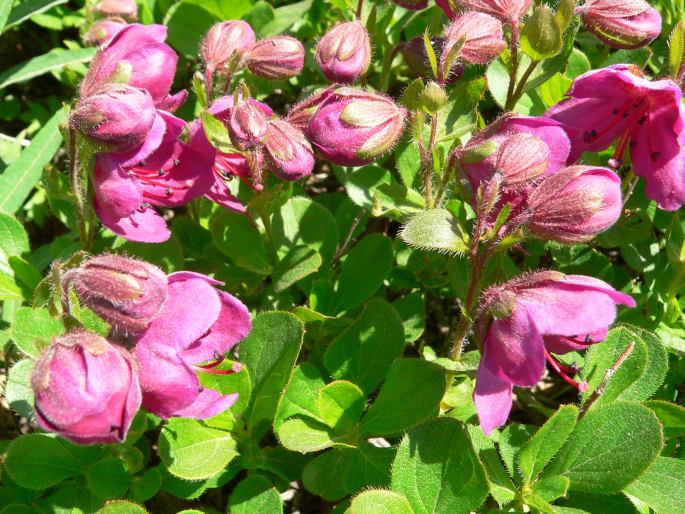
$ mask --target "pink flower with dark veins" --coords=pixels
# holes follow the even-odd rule
[[[506,422],[511,407],[513,386],[532,387],[542,378],[546,360],[569,383],[582,390],[587,385],[578,383],[567,376],[559,363],[551,357],[550,352],[561,353],[585,348],[589,344],[603,340],[617,315],[617,304],[635,308],[635,301],[629,296],[615,290],[608,284],[596,278],[579,275],[566,275],[551,270],[519,276],[500,286],[491,287],[484,294],[480,312],[492,319],[484,340],[480,365],[477,372],[474,400],[482,429],[487,435]]]
[[[139,375],[143,396],[143,407],[161,418],[178,417],[201,419],[213,416],[229,408],[237,400],[238,394],[223,394],[201,386],[197,372],[232,372],[213,369],[224,359],[225,354],[247,335],[251,328],[250,315],[245,305],[233,296],[213,287],[222,284],[200,273],[181,272],[168,275],[168,298],[163,308],[147,329],[136,337],[135,356],[140,368]]]
[[[572,151],[569,161],[575,162],[584,151],[597,152],[605,149],[618,139],[614,156],[609,164],[616,168],[620,167],[625,150],[629,150],[634,173],[646,180],[646,195],[665,210],[677,210],[685,201],[685,109],[682,104],[682,91],[671,79],[650,81],[634,66],[621,64],[585,73],[577,78],[562,101],[547,111],[546,116],[562,123],[572,141]]]

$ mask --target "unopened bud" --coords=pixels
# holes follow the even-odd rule
[[[352,83],[358,80],[368,69],[371,57],[371,49],[369,36],[363,24],[359,20],[341,23],[335,26],[324,35],[316,47],[315,58],[322,72],[330,82]]]
[[[632,49],[639,48],[648,44],[660,35],[662,24],[660,13],[643,0],[587,0],[584,5],[576,10],[581,16],[587,29],[599,39],[611,47],[623,49]]]
[[[550,150],[546,143],[538,137],[524,132],[518,132],[509,136],[500,144],[495,169],[503,174],[505,188],[518,189],[528,186],[536,179],[543,175],[546,171],[550,155]]]
[[[558,24],[557,18],[554,12],[546,5],[540,5],[535,9],[533,13],[526,21],[521,30],[521,49],[533,59],[540,60],[554,56],[560,51],[563,45],[562,31]]]
[[[300,73],[304,65],[304,46],[296,39],[289,36],[277,36],[256,42],[249,54],[247,65],[251,72],[263,78],[273,80],[289,78]]]
[[[218,23],[212,26],[203,39],[200,50],[201,56],[206,65],[212,69],[216,69],[220,70],[227,64],[234,54],[243,54],[249,50],[256,42],[256,36],[250,25],[244,21],[240,20],[231,20]]]
[[[141,404],[141,393],[136,368],[132,358],[127,351],[111,344],[99,335],[84,331],[73,331],[55,339],[50,346],[36,362],[31,375],[31,383],[35,393],[35,408],[37,421],[41,427],[79,444],[90,444],[123,442],[133,419]]]
[[[265,151],[265,157],[267,165],[271,171],[284,180],[298,180],[311,174],[314,166],[314,153],[303,133],[284,120],[274,120],[269,122],[263,142]]]
[[[287,116],[287,121],[293,126],[303,132],[306,132],[310,120],[316,112],[323,101],[327,98],[327,94],[330,89],[326,89],[308,97],[291,108]]]
[[[108,19],[100,20],[92,25],[88,31],[84,34],[83,39],[86,44],[94,46],[102,46],[107,44],[122,30],[128,25],[122,18],[110,18]]]
[[[121,152],[131,150],[141,145],[146,138],[152,126],[156,116],[156,109],[152,98],[147,91],[121,84],[106,84],[94,94],[79,101],[70,116],[70,125],[88,136],[100,142],[112,146],[111,151]]]
[[[119,17],[129,21],[135,21],[138,16],[138,7],[135,0],[101,0],[95,7],[96,12],[102,16],[107,17]]]
[[[508,23],[512,25],[517,25],[530,8],[532,4],[532,0],[456,0],[455,3],[457,8],[462,11],[476,11],[488,14],[497,18],[504,23]]]
[[[467,12],[455,19],[445,32],[446,43],[443,49],[443,61],[445,61],[456,45],[461,45],[458,52],[459,57],[470,63],[477,64],[485,64],[496,58],[506,47],[503,35],[502,25],[500,21],[486,14],[478,12]]]
[[[399,107],[389,98],[363,90],[346,87],[340,87],[328,93],[327,97],[310,120],[307,133],[311,142],[330,161],[345,166],[360,166],[371,162],[393,147],[403,132],[405,111]]]
[[[159,312],[167,298],[167,277],[159,268],[141,260],[110,254],[103,254],[86,260],[79,268],[72,269],[65,274],[64,279],[67,288],[71,283],[76,294],[83,303],[111,325],[118,332],[126,334],[138,332],[146,328],[150,322]]]
[[[447,95],[444,89],[440,85],[433,81],[430,81],[425,87],[421,96],[420,101],[421,108],[428,114],[434,114],[440,111],[447,101]]]
[[[395,4],[399,5],[401,7],[411,10],[422,10],[428,6],[428,0],[394,0]]]
[[[249,100],[239,100],[235,106],[231,109],[230,117],[228,121],[228,129],[231,140],[237,147],[243,150],[251,149],[260,144],[262,138],[266,132],[269,119],[263,110],[259,107],[257,103],[253,102]]]
[[[609,169],[589,166],[571,166],[547,177],[529,194],[528,205],[532,212],[529,228],[532,233],[541,238],[569,244],[575,244],[588,241],[598,234],[606,230],[616,222],[621,214],[622,206],[620,181],[616,174]]]

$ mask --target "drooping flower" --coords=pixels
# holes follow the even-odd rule
[[[340,87],[326,93],[326,96],[309,122],[307,132],[308,138],[324,157],[337,164],[345,166],[358,166],[370,163],[392,148],[403,132],[405,115],[403,110],[387,97],[363,90],[346,87]]]
[[[537,136],[526,132],[514,132],[504,139],[499,146],[495,163],[495,171],[502,174],[504,187],[519,190],[531,185],[534,181],[547,172],[550,155],[551,151],[545,142]]]
[[[201,44],[200,51],[201,57],[210,71],[221,70],[235,54],[244,55],[256,42],[256,36],[250,25],[246,22],[241,20],[228,20],[216,24],[212,26],[205,36]]]
[[[358,20],[348,22],[343,22],[330,29],[322,38],[316,47],[315,58],[324,76],[332,82],[345,83],[352,83],[358,80],[368,69],[371,58],[371,49],[369,36],[365,26]]]
[[[478,12],[467,12],[455,19],[448,27],[445,32],[445,43],[442,53],[443,61],[456,45],[460,45],[458,57],[472,64],[485,64],[493,60],[507,47],[504,40],[501,21],[489,15]]]
[[[625,149],[629,149],[635,175],[646,178],[646,195],[657,202],[660,208],[666,210],[677,210],[685,201],[685,109],[682,105],[682,93],[679,87],[669,79],[648,81],[636,67],[628,65],[613,65],[606,68],[585,73],[576,79],[567,94],[567,98],[547,111],[546,116],[563,123],[572,142],[572,151],[569,161],[573,162],[585,151],[597,152],[607,148],[618,138],[614,159],[609,162],[614,167],[620,167]]]
[[[78,444],[90,444],[123,442],[133,419],[141,404],[141,394],[135,362],[127,351],[110,343],[100,335],[80,330],[75,330],[55,339],[36,362],[31,375],[31,383],[35,393],[35,410],[39,425],[46,430],[54,432]]]
[[[474,400],[482,429],[487,434],[506,422],[511,407],[513,386],[532,387],[542,378],[546,360],[555,363],[549,352],[562,353],[602,340],[617,314],[617,304],[635,308],[635,301],[629,296],[615,290],[604,282],[595,278],[581,275],[565,275],[558,272],[546,271],[519,276],[503,285],[493,287],[485,292],[481,308],[482,314],[493,318],[484,341],[481,362],[477,373]],[[562,375],[568,381],[582,389],[581,385]]]
[[[248,53],[247,66],[252,73],[265,79],[276,80],[288,78],[300,73],[304,66],[305,51],[301,42],[291,36],[275,36],[257,42]]]
[[[549,176],[533,188],[528,197],[528,206],[531,211],[531,220],[528,226],[529,230],[538,237],[568,244],[576,244],[588,241],[614,224],[620,216],[622,210],[621,181],[614,172],[606,168],[587,166],[571,166]]]
[[[237,103],[230,108],[230,113],[227,126],[232,143],[241,150],[249,150],[259,145],[267,130],[269,120],[271,115],[266,113],[261,107],[258,102],[251,101],[249,99],[238,99]]]
[[[161,269],[144,261],[112,254],[103,254],[86,259],[78,268],[74,268],[64,273],[63,282],[65,289],[72,285],[77,295],[82,302],[111,325],[116,332],[126,334],[138,332],[144,329],[159,312],[167,298],[167,278]]]
[[[223,359],[225,354],[249,333],[251,326],[249,313],[245,305],[233,296],[213,287],[221,283],[201,274],[189,272],[182,272],[168,275],[169,298],[161,311],[145,331],[141,332],[136,339],[135,356],[140,368],[139,375],[143,396],[143,407],[161,418],[182,417],[201,419],[213,416],[229,408],[237,399],[237,394],[223,395],[216,391],[202,387],[196,373],[210,369]]]
[[[298,180],[311,174],[314,166],[314,153],[311,146],[305,137],[304,133],[293,126],[286,120],[271,120],[269,124],[263,140],[266,164],[273,173],[285,180]]]
[[[623,49],[637,49],[650,43],[661,34],[662,20],[659,12],[643,0],[586,0],[585,4],[575,9],[580,14],[587,29],[603,42],[612,47]]]

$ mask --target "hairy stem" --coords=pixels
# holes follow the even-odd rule
[[[356,12],[356,18],[357,20],[361,20],[363,5],[364,0],[358,0]]]
[[[612,377],[633,351],[635,343],[631,341],[622,354],[611,367],[607,370],[603,379],[599,386],[595,389],[583,406],[581,408],[579,414],[579,419],[581,419],[588,411],[595,402],[600,398]]]
[[[518,43],[519,37],[517,25],[512,25],[511,30],[510,50],[511,52],[511,64],[510,77],[507,94],[505,105],[505,110],[510,111],[516,103],[512,103],[514,95],[514,90],[518,73]]]
[[[74,128],[70,129],[69,146],[70,172],[72,194],[74,196],[77,215],[80,241],[86,248],[88,245],[88,236],[86,224],[83,196],[83,182],[81,174],[81,169],[77,162],[77,157],[76,140],[77,134]]]
[[[511,101],[512,106],[508,109],[512,109],[520,99],[524,93],[525,87],[530,76],[536,68],[540,62],[537,60],[532,61],[524,72],[516,88]]]

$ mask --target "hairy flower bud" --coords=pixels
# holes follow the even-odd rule
[[[311,142],[329,160],[342,166],[360,166],[371,162],[393,147],[403,132],[405,112],[387,97],[362,90],[345,87],[341,87],[329,92],[327,97],[310,120],[307,133]]]
[[[206,65],[211,69],[220,69],[227,64],[234,54],[242,54],[248,51],[256,42],[256,36],[250,25],[246,22],[241,20],[230,20],[215,24],[210,29],[205,36],[201,44],[200,51],[201,56]]]
[[[110,254],[103,254],[86,260],[80,267],[68,271],[64,276],[65,285],[73,285],[74,290],[81,301],[111,325],[116,331],[124,333],[134,333],[143,330],[159,312],[167,298],[167,277],[159,268],[141,260]]]
[[[269,169],[282,179],[289,180],[297,180],[310,175],[314,166],[314,153],[304,134],[285,120],[274,120],[269,122],[267,130],[263,140],[266,162]]]
[[[537,136],[524,132],[518,132],[507,137],[500,145],[495,169],[503,174],[505,187],[518,189],[529,185],[546,171],[550,155],[550,151],[546,143]]]
[[[288,78],[298,74],[302,71],[304,64],[304,46],[296,39],[289,36],[277,36],[256,42],[249,54],[247,65],[250,71],[262,78],[274,80]]]
[[[105,144],[112,146],[112,151],[121,152],[131,150],[141,145],[146,138],[155,121],[156,111],[153,100],[149,93],[140,89],[121,84],[109,84],[104,86],[94,94],[79,101],[70,116],[70,125],[92,138]]]
[[[402,46],[402,56],[412,72],[417,76],[425,78],[433,78],[433,74],[431,68],[424,41],[422,37],[415,37]],[[445,79],[446,84],[452,83],[458,80],[463,75],[465,67],[462,62],[456,62]],[[441,56],[445,39],[442,37],[431,37],[431,45],[436,55]]]
[[[134,361],[127,351],[111,344],[99,335],[84,331],[73,331],[53,340],[51,345],[36,362],[31,377],[31,383],[35,393],[35,407],[38,423],[44,429],[58,434],[76,443],[87,444],[123,442],[133,419],[141,404],[141,393]]]
[[[123,18],[128,21],[135,21],[138,16],[138,7],[135,0],[101,0],[95,7],[95,11],[102,16],[107,17],[118,17]]]
[[[231,110],[228,122],[228,128],[229,134],[234,145],[243,150],[251,149],[260,144],[262,138],[266,132],[268,125],[269,117],[257,103],[249,100],[239,100]]]
[[[99,46],[108,44],[117,34],[127,26],[127,24],[122,18],[110,18],[101,20],[93,24],[88,31],[84,34],[83,39],[86,44],[94,46]]]
[[[460,45],[458,53],[463,60],[475,64],[485,64],[496,58],[506,47],[503,35],[502,25],[500,21],[486,14],[478,12],[468,12],[456,18],[446,30],[445,35],[446,43],[443,49],[443,62],[456,46]]]
[[[566,168],[545,178],[530,194],[528,204],[532,212],[529,228],[532,233],[541,238],[569,244],[573,244],[585,242],[612,226],[619,218],[622,208],[620,181],[615,173],[605,168],[578,165]]]
[[[332,89],[328,88],[324,90],[309,96],[304,100],[298,103],[292,107],[287,116],[287,121],[294,127],[305,133],[306,131],[310,120],[316,112],[323,101],[327,98],[327,94]]]
[[[659,12],[643,0],[587,0],[582,7],[577,8],[577,12],[581,15],[586,27],[590,31],[599,39],[611,47],[624,49],[634,49],[647,45],[661,33],[662,21]]]
[[[532,4],[532,0],[456,0],[455,3],[457,8],[462,11],[477,11],[488,14],[497,18],[504,23],[509,23],[515,26],[528,11]]]
[[[371,49],[369,36],[363,24],[359,20],[341,23],[335,26],[326,33],[319,42],[316,48],[315,58],[322,72],[330,82],[352,83],[358,80],[368,69],[371,57]]]

